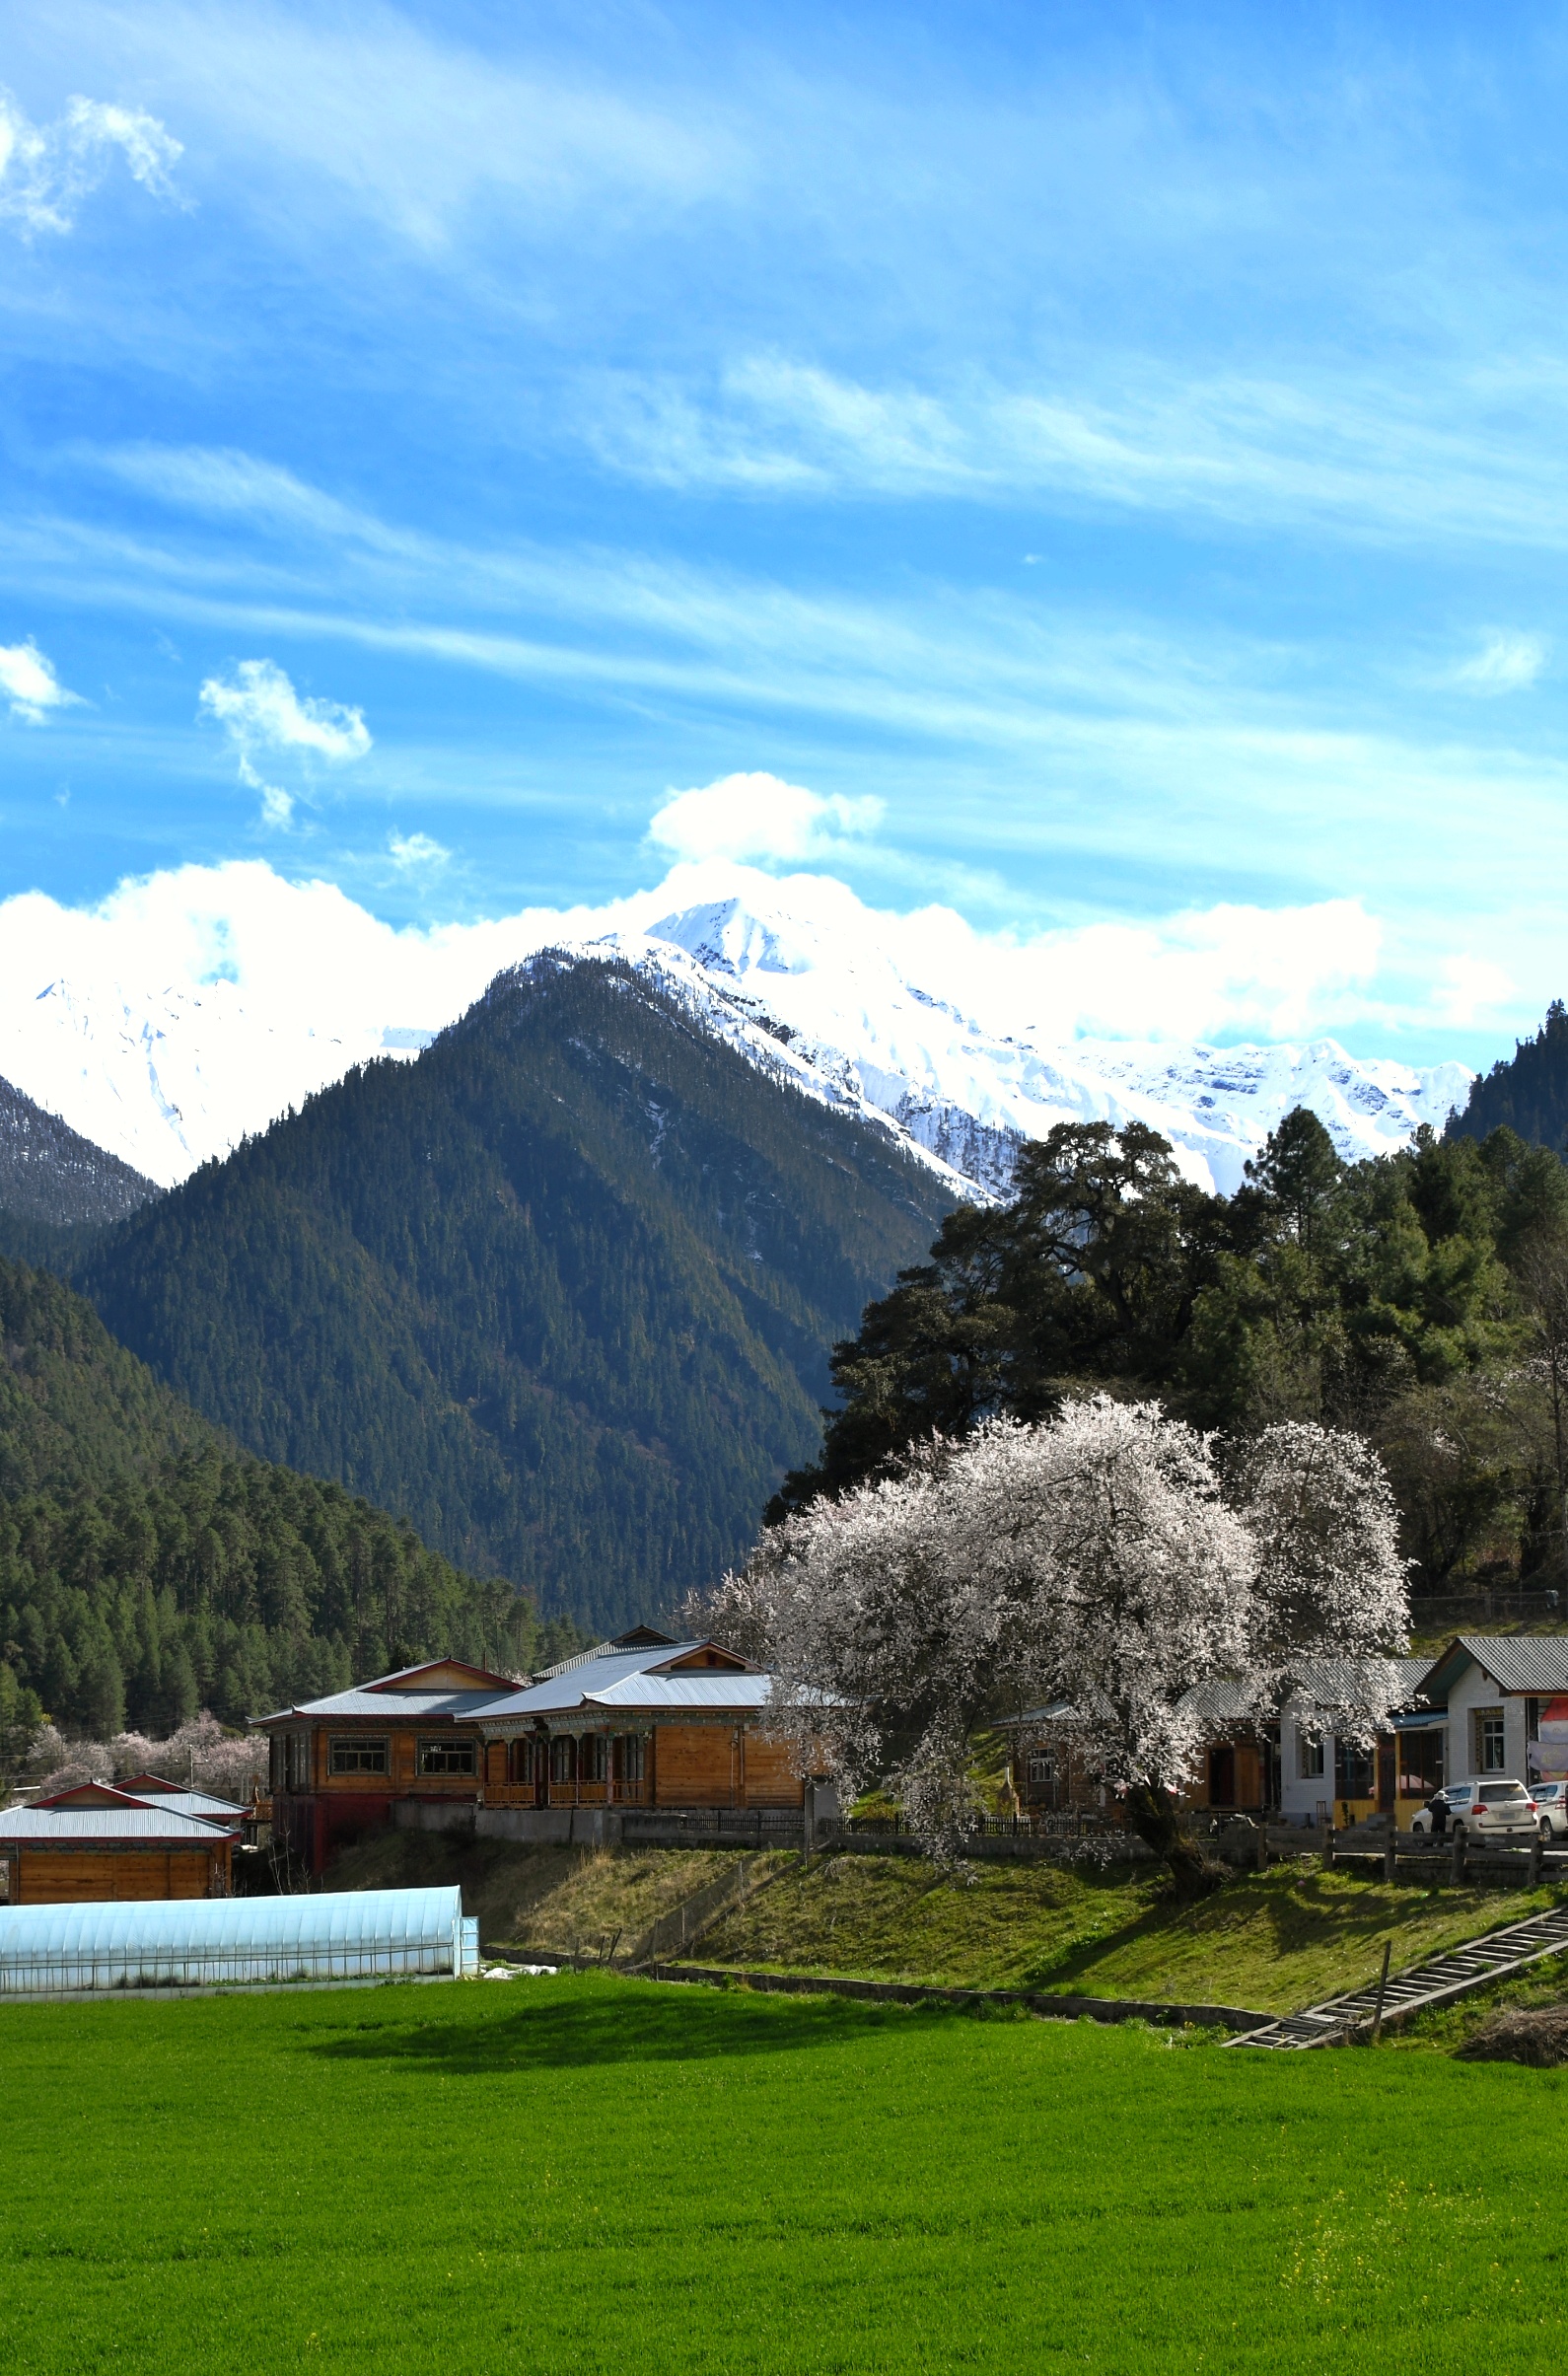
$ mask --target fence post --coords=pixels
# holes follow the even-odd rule
[[[1335,1828],[1330,1820],[1324,1830],[1322,1852],[1322,1862],[1324,1869],[1332,1869],[1335,1862]]]
[[[1530,1853],[1529,1878],[1529,1886],[1532,1888],[1538,1885],[1541,1877],[1543,1852],[1543,1841],[1538,1830],[1532,1842]]]
[[[1375,2046],[1380,2042],[1386,1992],[1390,1967],[1391,1940],[1386,1938],[1371,2034],[1371,2042]]]
[[[1456,1831],[1453,1840],[1451,1868],[1451,1878],[1454,1884],[1462,1885],[1466,1878],[1466,1840],[1461,1829]]]
[[[1388,1828],[1384,1850],[1384,1878],[1391,1883],[1396,1877],[1396,1855],[1397,1849],[1396,1815],[1390,1814],[1388,1819]]]

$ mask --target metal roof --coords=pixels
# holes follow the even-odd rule
[[[412,1721],[425,1722],[446,1718],[456,1721],[470,1718],[516,1696],[516,1686],[471,1692],[381,1692],[373,1686],[361,1686],[306,1703],[287,1707],[250,1720],[253,1725],[262,1726],[302,1718],[371,1718],[385,1725]]]
[[[1546,1695],[1568,1693],[1568,1637],[1516,1635],[1496,1636],[1460,1635],[1427,1669],[1429,1691],[1445,1695],[1462,1668],[1464,1654],[1505,1692]]]
[[[208,1824],[216,1823],[225,1826],[242,1821],[247,1811],[243,1806],[196,1791],[176,1791],[143,1797],[140,1792],[127,1792],[140,1803],[155,1810],[166,1810],[196,1819]]]
[[[753,1711],[765,1705],[772,1689],[772,1677],[753,1669],[666,1671],[708,1646],[701,1640],[633,1647],[608,1644],[486,1707],[486,1717],[520,1718],[588,1708],[651,1710],[684,1708]]]
[[[1430,1671],[1431,1661],[1420,1658],[1343,1658],[1303,1660],[1293,1668],[1281,1696],[1285,1705],[1297,1700],[1327,1707],[1358,1702],[1381,1685],[1388,1668],[1394,1670],[1395,1693],[1393,1704],[1403,1706],[1418,1696]]]
[[[183,1844],[210,1844],[222,1835],[213,1824],[158,1807],[133,1804],[124,1807],[51,1810],[23,1806],[0,1812],[0,1846],[10,1841],[36,1843],[47,1841],[163,1841]]]

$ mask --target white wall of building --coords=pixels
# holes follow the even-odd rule
[[[1527,1699],[1522,1695],[1504,1695],[1494,1681],[1471,1662],[1449,1693],[1448,1759],[1446,1772],[1449,1780],[1458,1781],[1480,1772],[1477,1716],[1483,1711],[1504,1713],[1505,1763],[1501,1778],[1527,1780]]]

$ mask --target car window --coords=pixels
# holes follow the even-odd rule
[[[1470,1795],[1470,1786],[1466,1785],[1452,1786],[1443,1794],[1450,1803],[1466,1800]]]
[[[1533,1791],[1537,1802],[1549,1802],[1554,1800],[1560,1795],[1561,1785],[1556,1783],[1537,1783]]]
[[[1482,1786],[1479,1793],[1480,1804],[1493,1805],[1525,1800],[1528,1795],[1523,1785],[1517,1782],[1511,1782]]]

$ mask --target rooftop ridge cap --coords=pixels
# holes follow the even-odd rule
[[[613,1651],[616,1646],[612,1640],[606,1640],[544,1669],[536,1671],[523,1688],[554,1679]],[[634,1655],[630,1651],[621,1655]]]

